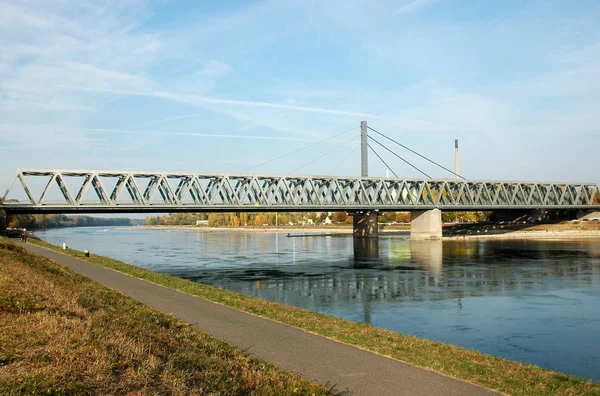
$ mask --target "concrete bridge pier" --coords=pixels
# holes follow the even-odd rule
[[[7,217],[6,212],[4,209],[0,209],[0,235],[4,235],[6,234],[7,224]]]
[[[358,259],[378,258],[378,227],[377,212],[373,211],[369,212],[364,212],[350,213],[353,217],[354,256]]]
[[[378,213],[374,211],[367,212],[359,212],[352,214],[353,218],[353,233],[354,237],[377,238],[378,236],[378,222],[377,217]]]
[[[442,239],[442,224],[441,211],[438,209],[433,209],[431,210],[427,210],[411,211],[410,234],[410,240],[419,240]]]

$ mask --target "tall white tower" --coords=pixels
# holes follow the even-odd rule
[[[455,139],[455,178],[458,179],[460,174],[459,159],[459,146],[458,139]]]

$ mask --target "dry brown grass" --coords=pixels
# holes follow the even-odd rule
[[[0,239],[0,394],[126,394],[179,395],[196,394],[211,395],[234,394],[330,394],[326,388],[305,381],[293,374],[285,372],[252,357],[220,341],[192,329],[180,322],[84,278],[46,259],[32,255],[4,239]]]

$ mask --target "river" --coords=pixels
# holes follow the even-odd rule
[[[468,240],[425,242],[411,242],[402,236],[380,235],[378,258],[354,259],[352,236],[338,236],[289,238],[287,234],[260,232],[206,232],[171,230],[151,230],[132,226],[128,228],[81,228],[59,229],[37,232],[41,238],[55,244],[67,243],[69,247],[114,258],[155,271],[221,287],[229,290],[332,315],[433,340],[444,342],[594,380],[600,381],[600,245],[599,239],[558,241],[512,240]]]

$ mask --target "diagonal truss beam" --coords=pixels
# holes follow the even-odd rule
[[[356,178],[324,176],[239,175],[221,174],[111,171],[88,171],[19,169],[0,203],[8,209],[23,212],[64,211],[156,211],[267,211],[284,210],[291,211],[314,210],[336,211],[345,210],[389,210],[394,211],[434,208],[454,210],[535,209],[541,208],[570,209],[598,209],[598,185],[591,183],[506,182],[488,181],[379,178]],[[33,192],[31,181],[37,178],[47,182],[39,195]],[[19,202],[7,201],[18,188],[25,192]],[[145,188],[140,189],[137,180],[150,180]],[[105,181],[114,186],[111,190],[105,189]],[[92,194],[94,202],[86,201],[86,195]],[[78,180],[78,185],[73,185],[73,179]]]

